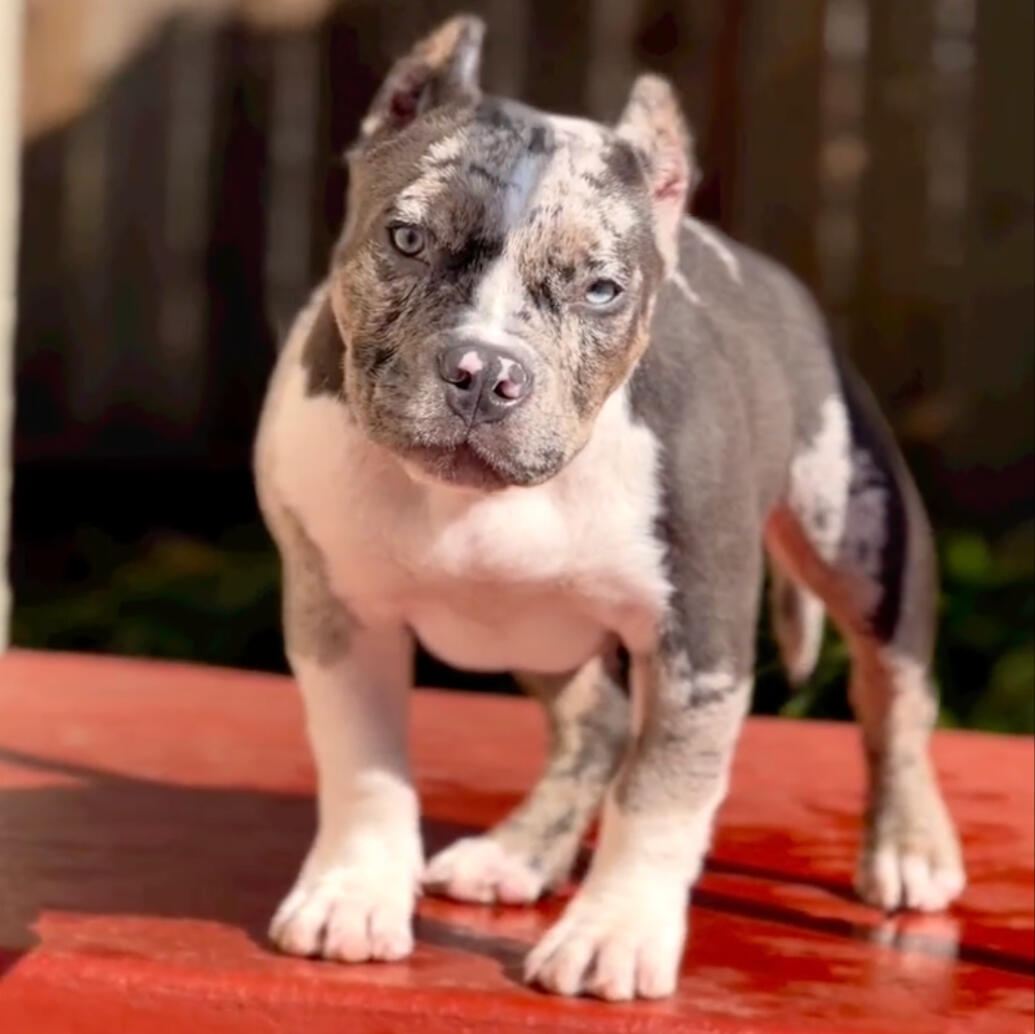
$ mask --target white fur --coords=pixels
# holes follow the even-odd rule
[[[712,229],[702,222],[688,215],[683,218],[683,225],[692,232],[709,248],[714,252],[735,282],[739,284],[743,283],[739,261],[733,252]]]
[[[545,890],[546,874],[533,869],[526,858],[502,844],[490,834],[461,838],[436,855],[426,867],[423,879],[424,884],[456,900],[489,903],[497,901],[510,904],[526,904],[535,901]]]
[[[601,837],[585,884],[560,917],[530,953],[525,964],[525,979],[561,994],[573,995],[585,992],[610,1000],[665,996],[674,992],[686,934],[687,894],[698,874],[710,837],[715,811],[725,792],[724,782],[709,802],[683,822],[670,814],[631,813],[616,806],[610,795],[605,806]]]
[[[693,689],[703,693],[716,692],[723,692],[733,687],[735,679],[732,673],[725,669],[717,669],[713,670],[693,673],[691,681]]]
[[[692,288],[681,270],[675,267],[670,274],[670,278],[690,303],[696,306],[703,305],[702,299]]]
[[[450,161],[462,155],[468,143],[469,135],[466,127],[461,127],[443,138],[431,144],[423,160],[423,166],[427,168]]]
[[[463,127],[434,143],[422,160],[422,174],[402,192],[395,201],[394,208],[398,218],[417,224],[423,223],[427,217],[428,210],[445,187],[452,173],[448,166],[442,167],[442,163],[448,162],[463,153],[468,143],[468,130]]]
[[[810,540],[823,560],[830,562],[836,558],[844,534],[850,481],[852,474],[850,459],[850,432],[847,412],[841,398],[831,395],[821,405],[821,425],[812,440],[796,452],[791,463],[789,505],[808,532]],[[818,512],[825,518],[821,523],[816,518]]]
[[[588,119],[578,117],[553,114],[548,114],[545,118],[558,136],[567,137],[570,141],[589,145],[594,148],[598,148],[603,138],[600,125]]]
[[[411,912],[421,867],[417,798],[409,780],[405,743],[405,699],[409,689],[406,634],[401,631],[358,632],[347,656],[329,665],[294,656],[291,664],[305,700],[308,731],[318,775],[318,832],[293,889],[283,901],[270,926],[270,938],[287,952],[304,955],[316,953],[346,961],[401,958],[412,950]]]
[[[465,320],[462,330],[490,343],[506,344],[508,336],[507,329],[513,315],[524,302],[525,288],[514,254],[512,242],[509,239],[504,251],[488,268],[479,282],[475,294],[471,311]]]

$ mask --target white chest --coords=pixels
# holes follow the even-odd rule
[[[542,487],[512,489],[481,496],[413,482],[393,458],[376,449],[348,421],[340,404],[328,398],[300,398],[285,405],[273,441],[272,479],[278,499],[294,512],[323,554],[333,589],[362,618],[405,621],[430,651],[456,667],[480,670],[566,671],[578,666],[598,651],[609,633],[619,634],[632,648],[649,639],[668,591],[653,525],[658,503],[656,443],[648,430],[630,421],[624,397],[616,396],[606,404],[590,442],[562,473]]]

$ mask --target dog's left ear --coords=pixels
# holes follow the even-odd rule
[[[469,15],[458,15],[446,21],[416,44],[407,55],[397,61],[379,90],[361,127],[362,140],[401,129],[432,108],[450,102],[476,102],[480,96],[479,73],[485,25],[480,18]]]
[[[636,79],[616,129],[619,135],[635,147],[643,158],[652,197],[658,246],[668,271],[675,267],[677,259],[679,224],[686,209],[688,195],[696,175],[692,151],[692,139],[673,88],[667,80],[655,74],[645,74]]]

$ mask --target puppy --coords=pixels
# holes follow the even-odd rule
[[[390,70],[351,149],[348,217],[325,280],[294,324],[270,385],[254,452],[260,506],[283,559],[286,651],[303,695],[319,783],[317,835],[296,882],[272,920],[271,939],[286,952],[351,961],[401,958],[411,951],[413,902],[420,885],[463,901],[531,902],[566,878],[588,823],[602,809],[600,840],[583,887],[527,959],[527,979],[557,993],[624,999],[671,994],[684,945],[687,893],[699,874],[751,692],[754,638],[766,553],[773,567],[773,608],[781,651],[793,681],[809,677],[827,610],[852,648],[851,697],[861,724],[870,785],[857,890],[878,908],[942,909],[965,885],[958,843],[926,750],[936,707],[930,674],[937,583],[930,531],[914,485],[869,395],[829,345],[823,323],[806,291],[779,267],[684,214],[694,173],[690,140],[671,87],[655,75],[639,78],[615,127],[549,114],[482,94],[477,83],[483,24],[463,16],[444,23]],[[455,667],[510,671],[543,702],[553,736],[546,770],[523,804],[487,834],[460,840],[423,866],[416,799],[406,753],[406,718],[415,640]]]

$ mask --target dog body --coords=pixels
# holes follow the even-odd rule
[[[805,291],[777,266],[682,213],[692,175],[687,136],[669,87],[652,76],[640,80],[616,129],[482,97],[476,85],[481,23],[464,17],[447,23],[392,69],[352,155],[349,216],[327,279],[295,322],[272,381],[255,448],[258,498],[284,560],[286,649],[303,694],[319,780],[319,831],[296,884],[273,920],[272,938],[287,951],[352,960],[401,957],[410,950],[413,901],[419,885],[465,900],[530,902],[567,877],[587,824],[603,808],[600,842],[584,886],[527,961],[528,977],[551,990],[617,999],[671,993],[684,941],[686,892],[698,875],[750,693],[756,619],[766,549],[772,562],[774,623],[788,672],[799,682],[813,669],[827,609],[853,650],[852,691],[872,775],[858,888],[880,907],[942,908],[964,885],[958,846],[926,755],[935,706],[929,683],[936,581],[928,527],[916,491],[868,394],[827,346],[824,325]],[[548,767],[523,804],[487,835],[460,840],[424,866],[405,748],[405,717],[415,640],[457,668],[510,671],[545,704],[553,736]]]

